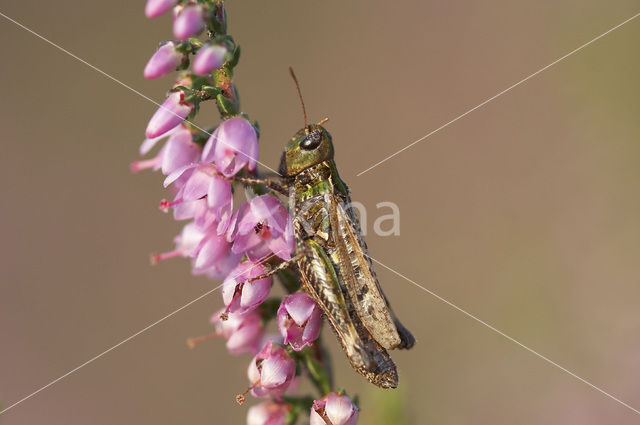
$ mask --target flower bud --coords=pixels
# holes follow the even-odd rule
[[[321,310],[312,297],[302,291],[286,296],[283,300],[277,312],[277,318],[278,328],[284,339],[285,344],[289,343],[295,351],[301,351],[305,346],[309,346],[318,338],[322,323]]]
[[[256,397],[271,397],[280,398],[284,393],[290,384],[295,375],[296,367],[295,361],[287,355],[286,351],[281,347],[272,343],[272,341],[267,341],[261,351],[252,360],[248,369],[248,376],[251,383],[251,393]]]
[[[144,77],[147,79],[153,79],[161,77],[168,74],[176,69],[181,62],[186,59],[184,54],[177,51],[173,42],[169,41],[161,45],[158,49],[152,56],[147,63],[144,70]]]
[[[203,30],[205,25],[204,16],[204,8],[198,4],[188,5],[179,11],[173,22],[173,32],[176,38],[183,40],[196,36]]]
[[[345,395],[339,395],[332,392],[320,400],[314,401],[310,414],[310,425],[355,425],[358,417],[358,409],[350,398]]]
[[[149,18],[154,18],[163,14],[167,12],[175,6],[176,0],[147,0],[145,7],[145,15]]]
[[[176,91],[171,93],[168,97],[154,114],[148,123],[145,134],[147,138],[154,138],[162,135],[183,122],[193,109],[193,105],[189,104],[184,101],[184,93],[180,91]]]
[[[193,70],[196,75],[206,75],[221,67],[226,62],[227,49],[223,46],[215,44],[206,44],[199,49],[193,61]]]

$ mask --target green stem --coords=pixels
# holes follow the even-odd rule
[[[323,396],[331,392],[332,384],[331,370],[325,366],[321,360],[317,356],[317,351],[320,347],[321,341],[317,340],[312,347],[308,347],[298,352],[293,351],[291,354],[298,362],[302,366],[307,370],[312,383],[320,395]]]

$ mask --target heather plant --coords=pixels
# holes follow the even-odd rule
[[[144,70],[144,78],[152,79],[174,74],[174,80],[165,100],[148,122],[140,153],[148,158],[132,163],[132,171],[147,169],[160,170],[165,177],[164,185],[173,195],[173,199],[160,201],[160,210],[173,213],[174,219],[187,222],[182,231],[174,240],[176,249],[152,256],[152,264],[174,257],[190,258],[193,274],[223,281],[221,294],[224,306],[210,318],[215,330],[212,334],[187,340],[191,347],[210,339],[226,340],[226,346],[232,355],[247,354],[254,355],[248,366],[248,383],[246,391],[236,397],[242,405],[247,395],[268,400],[253,406],[247,412],[248,425],[294,424],[302,414],[310,424],[338,425],[355,424],[358,413],[357,405],[341,391],[336,391],[330,371],[329,359],[319,337],[322,324],[321,310],[312,297],[302,292],[299,275],[278,266],[291,258],[294,248],[292,218],[287,206],[264,186],[252,183],[253,196],[235,208],[233,194],[235,189],[258,177],[259,127],[241,108],[232,74],[240,59],[240,48],[227,30],[227,16],[223,0],[147,0],[145,15],[151,19],[171,11],[174,40],[163,42],[151,56]],[[215,102],[220,116],[220,124],[204,129],[193,123],[202,102]],[[318,393],[314,396],[300,396],[294,389],[299,379],[309,379]],[[270,269],[288,294],[282,299],[270,295],[274,280],[271,276],[263,277]],[[265,330],[270,321],[275,321],[280,335],[265,337]]]

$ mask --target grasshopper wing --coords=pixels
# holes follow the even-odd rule
[[[326,201],[330,207],[330,226],[335,233],[334,238],[336,245],[336,254],[339,258],[339,264],[345,264],[349,266],[339,271],[344,278],[350,298],[360,319],[375,340],[383,347],[387,349],[402,348],[410,348],[415,344],[415,339],[411,334],[400,322],[392,311],[379,283],[360,228],[359,220],[353,209],[346,210],[338,197],[334,195],[328,195]]]
[[[298,240],[296,249],[300,257],[298,265],[304,286],[307,291],[316,301],[328,319],[342,346],[353,368],[374,384],[383,388],[397,388],[398,378],[396,367],[387,352],[374,341],[355,313],[352,312],[353,308],[348,299],[344,297],[339,278],[332,264],[323,247],[313,240]]]

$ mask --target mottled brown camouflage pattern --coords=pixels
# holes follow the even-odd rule
[[[399,382],[396,367],[386,350],[397,348],[412,348],[415,339],[400,323],[391,310],[378,282],[361,230],[358,218],[351,207],[348,187],[340,178],[333,160],[333,148],[329,133],[320,125],[311,125],[297,132],[283,154],[280,170],[293,202],[294,230],[296,241],[296,261],[306,290],[314,297],[328,319],[354,369],[377,386],[384,388],[395,388]]]

